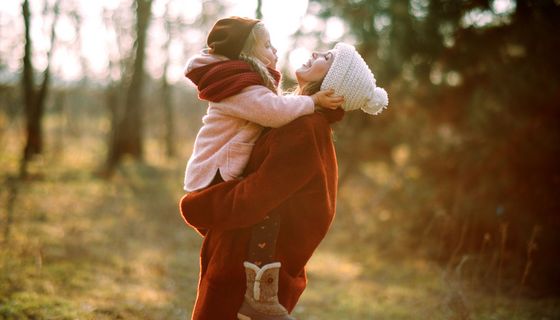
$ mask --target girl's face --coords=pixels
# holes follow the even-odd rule
[[[276,54],[277,52],[276,48],[272,46],[269,33],[266,29],[262,28],[263,29],[258,30],[258,34],[257,38],[256,45],[253,52],[254,52],[255,57],[259,59],[265,65],[270,68],[276,69],[276,65],[278,58]]]
[[[325,52],[319,53],[314,51],[309,61],[296,70],[296,77],[299,85],[301,86],[307,83],[312,82],[316,82],[321,80],[325,77],[333,62],[334,58],[334,54],[333,50]]]

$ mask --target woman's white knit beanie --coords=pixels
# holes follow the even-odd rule
[[[337,43],[334,48],[334,60],[330,68],[321,85],[321,90],[334,89],[336,95],[343,95],[345,100],[342,108],[347,111],[361,109],[366,113],[375,115],[380,113],[388,104],[388,96],[386,91],[382,88],[376,86],[376,80],[374,76],[366,63],[353,46],[343,43]]]

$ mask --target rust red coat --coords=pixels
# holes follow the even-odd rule
[[[198,230],[209,230],[205,235],[200,254],[200,274],[197,298],[192,318],[196,320],[235,320],[245,292],[245,276],[243,262],[246,258],[251,227],[267,215],[278,214],[282,216],[276,251],[277,260],[282,263],[279,284],[279,301],[290,311],[294,308],[306,285],[305,265],[327,232],[335,213],[337,185],[337,162],[329,123],[340,119],[344,112],[340,110],[318,113],[302,117],[280,128],[267,130],[257,141],[246,169],[244,179],[223,182],[201,191],[185,195],[180,202],[181,213],[187,223]]]

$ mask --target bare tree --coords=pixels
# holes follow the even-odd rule
[[[116,139],[118,124],[122,111],[121,105],[124,98],[123,91],[125,87],[125,75],[130,67],[130,54],[131,49],[127,48],[127,44],[122,38],[127,31],[119,13],[123,13],[124,11],[111,12],[104,8],[103,15],[106,30],[108,51],[108,83],[105,92],[105,105],[108,109],[110,122],[110,132],[108,138],[108,154],[106,162],[101,173],[103,175],[107,175],[111,174],[114,164],[109,164],[109,159],[113,159],[113,150],[111,147]]]
[[[117,112],[113,115],[117,118],[113,125],[113,132],[109,147],[107,166],[108,172],[111,172],[120,161],[124,155],[130,155],[136,159],[142,160],[143,156],[143,125],[142,116],[143,118],[142,92],[145,75],[144,74],[144,64],[145,56],[146,38],[150,17],[152,0],[136,0],[136,39],[134,47],[134,59],[131,82],[127,89],[124,109],[121,115]]]
[[[181,25],[182,23],[178,17],[174,22],[169,14],[169,9],[170,5],[168,2],[164,16],[164,24],[165,30],[168,36],[162,48],[164,53],[165,60],[163,68],[163,73],[161,81],[161,96],[163,105],[164,113],[165,128],[164,141],[166,150],[166,154],[168,157],[172,157],[176,156],[176,150],[174,142],[175,124],[173,112],[172,95],[172,91],[173,87],[168,83],[168,71],[171,60],[171,56],[169,51],[170,45],[174,37],[177,27]]]
[[[90,71],[89,63],[84,53],[82,45],[82,29],[83,19],[82,14],[76,6],[74,3],[68,13],[69,17],[70,17],[76,32],[76,37],[73,46],[73,50],[77,52],[82,73],[82,79],[80,80],[82,84],[87,83],[89,79]]]
[[[20,170],[21,176],[26,174],[27,163],[34,156],[41,153],[43,148],[42,120],[46,98],[49,90],[51,58],[55,42],[55,28],[59,13],[59,6],[60,0],[56,1],[53,8],[53,19],[50,34],[50,48],[47,54],[47,65],[43,73],[43,78],[38,90],[35,86],[34,73],[32,57],[32,41],[30,33],[31,27],[31,13],[28,0],[24,0],[22,7],[22,15],[24,20],[25,32],[25,41],[23,63],[22,85],[24,100],[24,104],[26,123],[26,143],[24,148]]]

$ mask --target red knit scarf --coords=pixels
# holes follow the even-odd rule
[[[259,74],[252,70],[247,62],[239,60],[228,60],[214,63],[194,69],[185,75],[197,86],[199,94],[199,98],[207,101],[218,102],[226,98],[236,94],[245,88],[252,85],[265,85]],[[269,71],[275,80],[276,84],[280,82],[281,74],[277,71],[268,67]]]

